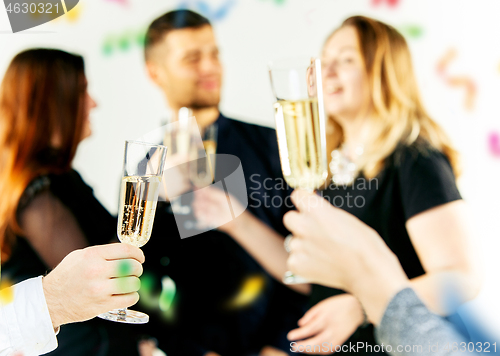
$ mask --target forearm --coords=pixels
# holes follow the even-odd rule
[[[346,291],[354,295],[359,301],[363,307],[369,321],[375,325],[379,324],[390,301],[397,293],[403,289],[412,286],[401,266],[396,256],[388,250],[383,252],[386,256],[382,258],[372,254],[367,254],[359,259],[359,263],[353,264],[354,268],[350,270],[351,273],[348,278],[349,282]]]
[[[253,215],[247,211],[234,220],[225,232],[232,236],[271,276],[281,282],[286,269],[286,263],[288,256],[283,244],[284,238]],[[289,285],[290,288],[302,294],[310,294],[310,284],[301,284],[299,285]]]
[[[369,320],[376,325],[380,322],[390,300],[401,290],[407,287],[411,287],[430,310],[437,314],[445,315],[453,313],[458,304],[467,301],[474,297],[474,277],[464,273],[453,271],[448,271],[429,273],[411,280],[408,280],[401,268],[382,271],[374,265],[370,268],[367,268],[363,271],[355,274],[363,278],[356,278],[356,282],[350,291],[354,295],[358,298],[366,312]],[[469,291],[464,293],[456,291]],[[454,299],[450,300],[451,295]]]
[[[376,329],[375,334],[378,343],[385,345],[386,350],[392,355],[418,355],[423,353],[439,355],[458,354],[460,352],[453,352],[452,347],[445,347],[442,345],[458,345],[464,341],[454,329],[453,326],[437,315],[429,311],[411,288],[406,288],[397,293],[390,301],[384,313],[382,320]]]
[[[478,293],[480,286],[480,279],[477,274],[465,272],[457,270],[445,270],[443,271],[429,272],[421,276],[412,279],[411,282],[412,287],[428,308],[435,313],[442,315],[448,315],[453,313],[458,305],[474,298]]]

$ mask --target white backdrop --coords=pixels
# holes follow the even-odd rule
[[[500,292],[498,281],[500,241],[500,143],[489,145],[488,136],[500,133],[500,47],[496,38],[500,31],[500,1],[491,0],[301,0],[80,0],[80,4],[68,14],[54,21],[18,34],[12,34],[5,9],[0,4],[0,76],[4,72],[11,58],[21,50],[32,47],[56,47],[84,55],[91,93],[100,106],[92,114],[94,135],[80,146],[74,166],[93,188],[96,195],[111,212],[115,214],[124,140],[135,138],[159,126],[166,113],[163,97],[146,76],[141,46],[137,38],[152,20],[166,11],[185,6],[202,12],[213,20],[225,69],[222,110],[226,115],[250,122],[273,126],[272,100],[266,67],[268,60],[294,55],[318,55],[326,36],[348,16],[358,14],[371,16],[394,25],[406,35],[410,45],[424,101],[432,115],[446,128],[463,154],[465,171],[460,181],[461,192],[470,205],[477,224],[477,241],[481,243],[486,275],[483,292],[472,305],[496,333],[500,336],[500,308],[496,305]],[[452,49],[457,55],[444,64],[440,75],[437,70],[439,61]]]

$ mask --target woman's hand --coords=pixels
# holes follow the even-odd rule
[[[356,298],[349,294],[343,294],[328,298],[320,302],[307,311],[305,315],[298,321],[299,328],[293,330],[289,332],[288,337],[289,341],[295,341],[294,349],[301,350],[306,350],[308,345],[314,346],[319,344],[321,352],[305,352],[303,353],[322,354],[332,354],[336,346],[344,344],[345,342],[363,322],[364,318],[362,308],[360,304]],[[322,347],[327,344],[329,346]]]
[[[299,211],[292,211],[285,214],[284,221],[286,227],[293,233],[293,237],[289,244],[291,251],[287,264],[290,271],[312,282],[344,290],[356,296],[361,302],[371,322],[375,324],[381,320],[384,310],[392,296],[410,284],[397,258],[374,230],[349,213],[334,207],[324,199],[312,193],[297,190],[292,193],[292,201]]]

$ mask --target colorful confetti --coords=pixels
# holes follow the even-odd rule
[[[0,304],[8,304],[12,302],[14,298],[12,283],[7,279],[5,278],[0,281]]]
[[[308,11],[305,16],[306,22],[308,25],[309,27],[313,22],[313,21],[310,17],[312,13],[313,13],[318,10],[316,9],[312,9]]]
[[[115,3],[123,6],[128,6],[129,4],[128,0],[105,0],[105,2],[111,3]]]
[[[176,294],[176,286],[174,282],[170,277],[166,276],[162,278],[162,291],[159,300],[159,306],[160,310],[165,311],[169,310],[172,305],[173,302]]]
[[[372,0],[371,3],[371,5],[375,7],[381,4],[382,3],[386,3],[389,7],[393,8],[397,7],[400,2],[400,0]]]
[[[270,0],[272,1],[277,5],[283,5],[285,4],[286,0]]]
[[[259,274],[247,277],[244,281],[239,291],[235,297],[228,303],[229,308],[233,309],[238,308],[242,308],[247,306],[251,304],[260,296],[264,289],[265,285],[265,280],[264,276]]]
[[[170,322],[173,321],[176,315],[176,307],[178,299],[176,284],[169,276],[164,276],[162,279],[162,288],[161,293],[154,292],[155,286],[155,278],[153,274],[146,272],[140,277],[141,283],[141,287],[139,291],[140,298],[139,303],[144,307],[150,310],[150,312],[157,312],[165,320]]]
[[[159,295],[154,295],[153,293],[155,281],[155,277],[151,274],[146,272],[140,278],[141,282],[141,286],[139,292],[141,305],[142,305],[149,309],[155,309],[158,305]]]
[[[489,134],[488,141],[489,150],[492,155],[496,157],[500,158],[500,133],[498,132],[493,132]]]
[[[144,45],[146,31],[145,27],[140,29],[126,29],[123,33],[119,34],[111,34],[107,36],[103,42],[102,46],[102,50],[104,55],[108,56],[112,55],[117,52],[126,52],[134,48],[142,48]]]
[[[71,23],[74,23],[78,21],[81,17],[84,7],[84,6],[81,2],[77,2],[79,3],[77,4],[68,11],[67,11],[65,16],[59,17],[54,20],[55,22],[59,22],[64,21],[64,19]]]
[[[218,7],[212,7],[208,1],[198,0],[199,1],[188,0],[178,5],[178,9],[191,9],[200,13],[208,18],[212,21],[216,22],[225,19],[228,15],[233,6],[236,4],[236,0],[227,0],[222,4]]]
[[[118,266],[117,276],[120,277],[128,276],[131,274],[132,270],[132,266],[130,262],[126,260],[120,260]]]
[[[417,25],[406,25],[398,28],[399,31],[404,35],[409,38],[413,39],[417,39],[423,36],[424,32],[423,28],[421,26]]]
[[[457,57],[457,53],[455,49],[451,48],[440,58],[437,64],[436,69],[439,76],[444,80],[446,84],[453,88],[457,87],[464,88],[465,94],[463,106],[464,106],[465,110],[470,111],[474,109],[477,92],[476,84],[470,77],[466,76],[452,76],[447,73],[448,67],[453,60]]]

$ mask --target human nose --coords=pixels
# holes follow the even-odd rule
[[[221,65],[219,59],[210,57],[204,57],[200,63],[200,67],[199,68],[201,73],[204,74],[212,74],[219,73],[221,69]]]
[[[337,70],[338,70],[336,61],[322,61],[322,72],[324,76],[337,76]]]
[[[94,100],[92,96],[88,95],[89,104],[90,108],[94,108],[98,106],[96,101]]]

